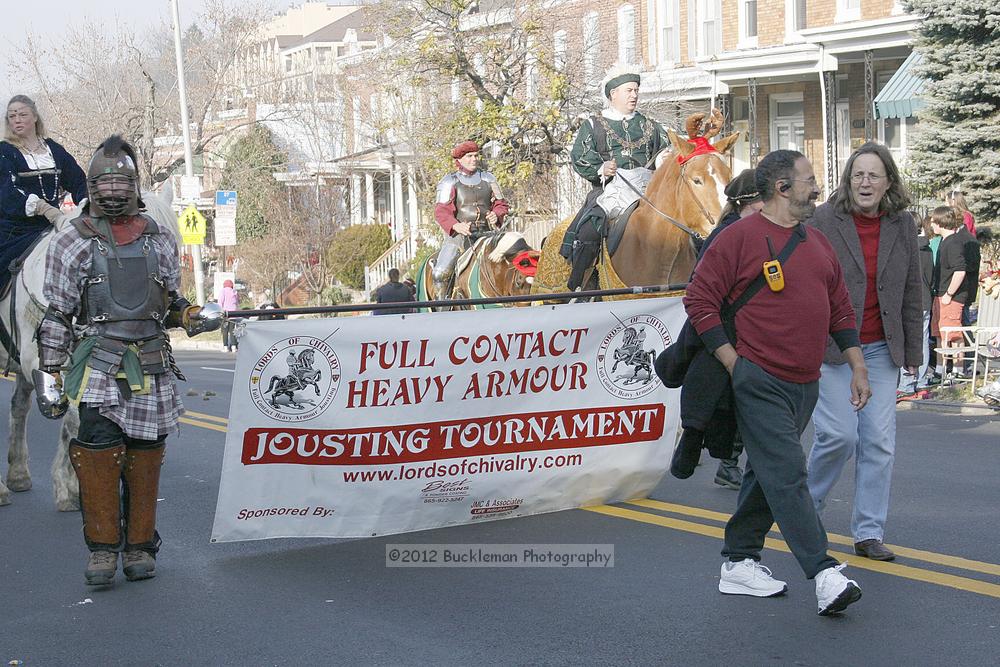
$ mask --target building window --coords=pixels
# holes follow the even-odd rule
[[[804,106],[802,93],[789,93],[787,94],[774,94],[769,97],[770,117],[770,150],[786,149],[804,152],[805,135],[804,128]]]
[[[807,25],[807,0],[792,0],[793,14],[793,30],[797,32],[806,29]]]
[[[678,28],[679,6],[679,0],[663,0],[659,3],[660,17],[660,58],[663,63],[675,63],[679,61],[679,40],[680,32]]]
[[[599,36],[598,14],[595,12],[591,12],[584,17],[583,26],[583,61],[584,73],[586,82],[590,83],[595,80],[598,69],[598,61],[600,49]]]
[[[559,30],[554,34],[553,57],[553,62],[554,68],[558,71],[564,71],[567,61],[567,33],[563,30]]]
[[[697,52],[699,56],[708,56],[717,54],[720,50],[721,44],[721,35],[720,4],[719,0],[697,0]]]
[[[636,30],[634,9],[631,5],[627,4],[620,7],[618,11],[618,31],[619,53],[619,63],[624,64],[636,64],[637,58],[635,34]]]
[[[860,20],[861,16],[861,0],[837,0],[837,12],[835,18],[836,22],[844,22]]]
[[[739,5],[739,45],[744,48],[757,46],[758,26],[758,0],[740,0]]]

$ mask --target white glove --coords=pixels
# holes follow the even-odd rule
[[[36,206],[35,209],[36,214],[44,216],[51,224],[56,225],[61,220],[62,216],[61,210],[51,205],[44,201],[39,201]]]
[[[36,208],[38,204],[42,201],[38,196],[34,194],[29,194],[26,200],[25,207],[25,212],[26,216],[32,216],[36,215]]]

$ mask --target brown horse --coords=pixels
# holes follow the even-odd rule
[[[431,273],[436,253],[425,262],[419,274],[417,300],[446,300],[523,295],[528,295],[533,279],[534,269],[540,253],[529,248],[522,235],[516,232],[502,232],[483,237],[477,240],[474,245],[461,256],[457,264],[455,277],[451,294],[443,296],[435,293]],[[476,309],[526,305],[518,303],[456,307],[456,309]]]
[[[696,258],[696,251],[690,235],[666,219],[661,213],[706,237],[716,224],[725,202],[724,190],[732,175],[727,154],[739,138],[738,132],[719,140],[712,150],[705,150],[667,130],[673,149],[660,160],[645,193],[653,206],[642,200],[631,216],[619,246],[610,260],[610,270],[603,264],[609,261],[605,250],[598,268],[601,288],[628,286],[674,284],[688,282]],[[570,265],[559,253],[559,246],[572,219],[566,219],[547,236],[532,292],[540,293],[565,291]],[[696,119],[693,127],[697,128],[703,115],[697,115],[687,122],[692,137],[692,119]]]

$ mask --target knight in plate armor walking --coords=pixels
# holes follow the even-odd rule
[[[177,240],[172,233],[143,212],[135,150],[116,134],[101,144],[90,161],[86,174],[89,203],[82,214],[53,236],[46,258],[46,281],[42,292],[50,304],[38,329],[40,369],[54,379],[69,400],[79,404],[80,428],[68,451],[79,481],[85,541],[91,553],[84,573],[88,586],[112,583],[120,551],[125,576],[130,580],[147,579],[155,575],[155,558],[161,541],[156,529],[157,493],[166,435],[176,430],[183,409],[173,376],[183,379],[173,359],[166,327],[183,326],[191,336],[221,326],[221,309],[193,306],[178,294],[180,275]]]
[[[461,254],[483,235],[488,234],[501,227],[504,217],[509,213],[509,206],[494,175],[479,169],[480,148],[475,141],[467,140],[456,145],[451,154],[458,170],[442,178],[437,187],[437,198],[434,215],[446,236],[432,271],[435,293],[440,300],[450,297],[456,264]]]

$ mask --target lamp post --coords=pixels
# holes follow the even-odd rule
[[[185,175],[190,178],[194,176],[192,151],[186,95],[186,90],[181,40],[178,0],[171,0],[174,29],[174,38],[182,132],[185,158]],[[204,276],[200,244],[193,244],[191,248],[195,282],[196,300],[199,305],[204,305],[205,300]]]

